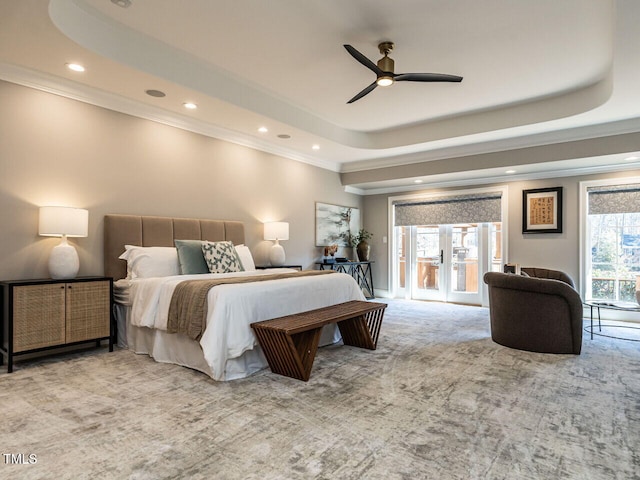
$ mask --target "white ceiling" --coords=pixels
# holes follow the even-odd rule
[[[392,2],[377,0],[242,0],[133,0],[127,9],[106,0],[23,0],[0,3],[0,78],[51,91],[342,172],[351,172],[607,135],[640,131],[640,65],[638,61],[640,2],[632,0],[538,0],[530,2],[507,0],[407,0]],[[348,54],[342,44],[351,44],[375,63],[381,56],[376,45],[385,40],[393,40],[396,72],[435,72],[464,76],[462,83],[427,83],[399,82],[388,88],[380,87],[352,105],[345,102],[375,79],[375,75]],[[622,153],[591,158],[559,158],[557,162],[521,165],[520,175],[598,165],[629,169]],[[478,165],[473,172],[441,172],[428,181],[496,180],[503,172]],[[411,184],[413,178],[399,178],[353,183],[357,188],[374,190]],[[77,75],[65,69],[66,62],[82,62],[88,71]],[[148,88],[166,92],[164,99],[145,95]],[[183,109],[186,100],[199,104],[195,112]],[[259,126],[267,126],[269,133],[258,133]]]

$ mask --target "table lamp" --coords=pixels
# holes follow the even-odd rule
[[[62,237],[60,244],[54,247],[51,252],[48,265],[51,278],[56,279],[72,279],[77,275],[79,268],[79,258],[76,249],[68,243],[67,237],[88,237],[88,210],[68,207],[51,206],[47,207],[40,207],[39,214],[39,236],[53,236]]]
[[[271,265],[274,266],[282,266],[285,262],[285,252],[283,248],[279,243],[280,240],[289,240],[289,223],[285,222],[268,222],[264,224],[264,240],[275,240],[275,244],[271,248],[269,256]]]

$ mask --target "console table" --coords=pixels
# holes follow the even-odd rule
[[[366,298],[371,299],[375,298],[373,285],[372,270],[371,266],[374,261],[365,261],[363,262],[349,261],[347,262],[338,262],[332,263],[316,262],[320,270],[325,270],[329,269],[348,274],[352,276],[363,290]]]

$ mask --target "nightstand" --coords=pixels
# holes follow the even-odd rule
[[[259,270],[271,269],[278,268],[291,268],[293,269],[302,270],[302,265],[290,265],[274,266],[268,265],[270,266],[256,266],[255,268]]]
[[[68,280],[20,280],[0,282],[0,300],[2,304],[0,338],[0,366],[7,358],[7,372],[12,373],[14,356],[45,351],[64,346],[77,345],[95,341],[98,348],[102,340],[109,340],[109,352],[113,351],[113,336],[112,303],[113,283],[110,277],[82,277]]]

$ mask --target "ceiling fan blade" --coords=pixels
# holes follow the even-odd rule
[[[459,76],[453,75],[433,73],[405,73],[401,74],[394,75],[394,81],[406,81],[429,82],[461,82],[463,78]]]
[[[368,86],[360,92],[347,102],[349,104],[354,102],[358,100],[368,94],[372,91],[377,87],[377,83],[375,80],[373,83]]]
[[[366,67],[373,71],[378,76],[383,73],[381,69],[374,63],[353,47],[350,45],[345,44],[344,47],[356,60]]]

